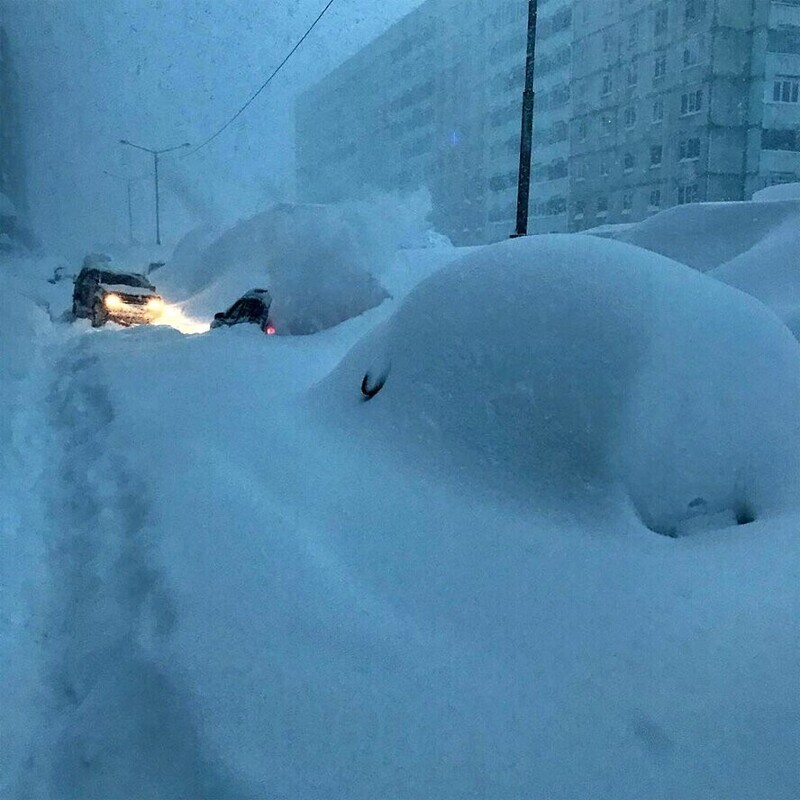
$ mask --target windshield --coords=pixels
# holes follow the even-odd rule
[[[141,276],[131,274],[127,274],[107,272],[102,272],[100,275],[100,282],[106,285],[122,285],[134,287],[151,289],[152,285],[147,280]]]

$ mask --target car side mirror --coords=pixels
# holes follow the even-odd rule
[[[222,312],[219,312],[215,313],[214,318],[216,320],[220,320],[224,319],[224,313]]]

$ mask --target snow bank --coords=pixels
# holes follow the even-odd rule
[[[449,247],[431,233],[426,222],[431,202],[422,194],[404,199],[379,196],[368,201],[329,206],[279,204],[222,232],[202,228],[192,232],[179,244],[169,264],[159,277],[175,299],[188,299],[187,309],[208,315],[228,305],[250,288],[269,287],[274,298],[273,313],[278,329],[301,334],[327,328],[381,303],[387,295],[379,280],[392,268],[399,247]]]
[[[297,333],[309,333],[332,326],[379,304],[388,295],[370,272],[373,255],[362,246],[356,232],[340,214],[327,207],[281,205],[239,223],[203,248],[204,233],[197,232],[178,246],[173,259],[159,278],[178,298],[195,296],[187,308],[208,314],[226,308],[250,288],[269,288],[273,296],[272,316],[281,331]]]
[[[796,337],[800,340],[800,326],[797,321],[800,316],[800,207],[798,212],[765,236],[750,249],[710,272],[712,276],[757,298],[771,308],[790,328]]]
[[[49,268],[37,267],[19,285],[29,299],[11,302],[1,344],[16,350],[12,425],[17,456],[37,458],[13,465],[14,482],[0,484],[3,546],[0,663],[8,697],[3,707],[0,796],[120,797],[465,798],[554,798],[796,800],[800,787],[795,747],[800,733],[797,654],[799,514],[776,517],[797,499],[798,344],[761,303],[690,269],[624,244],[575,236],[535,238],[475,250],[464,260],[446,267],[460,250],[404,251],[381,276],[395,297],[375,310],[311,337],[265,337],[247,326],[190,337],[165,328],[91,329],[88,324],[49,326],[45,309],[67,299],[70,285],[46,283]],[[632,508],[660,532],[706,531],[676,539],[647,535]],[[365,373],[386,385],[368,402],[359,391]],[[34,545],[46,535],[48,574],[41,575]],[[750,515],[757,521],[745,527],[709,531]],[[39,747],[29,746],[40,715]],[[7,778],[22,773],[21,793]]]
[[[759,303],[673,261],[618,243],[581,237],[536,237],[486,248],[439,273],[414,290],[384,328],[359,345],[321,387],[317,403],[335,407],[334,418],[415,458],[451,459],[449,466],[482,481],[495,479],[499,486],[517,482],[540,501],[550,500],[556,507],[583,487],[624,486],[641,518],[655,531],[672,534],[694,524],[695,517],[714,518],[722,524],[778,513],[797,500],[800,468],[800,348],[780,323]],[[385,388],[365,406],[359,389],[366,374],[368,387],[386,379]]]
[[[671,208],[639,223],[592,229],[584,233],[626,242],[679,261],[752,295],[770,307],[800,339],[800,269],[797,255],[800,251],[800,198],[797,193],[798,183],[770,187],[755,194],[752,202],[695,204]]]
[[[17,291],[18,280],[8,274],[10,265],[5,266],[5,286],[0,296],[0,487],[0,686],[4,686],[0,726],[0,796],[9,797],[10,788],[36,739],[41,697],[39,672],[42,648],[42,598],[47,580],[45,565],[46,544],[41,529],[42,512],[41,487],[45,463],[42,441],[46,423],[41,412],[41,402],[48,389],[40,352],[49,328],[48,313],[29,296]]]
[[[387,306],[312,337],[266,337],[245,328],[189,337],[162,330],[93,331],[73,370],[113,414],[93,415],[104,466],[91,469],[89,490],[112,484],[101,505],[113,524],[136,524],[136,535],[125,537],[82,526],[107,561],[110,592],[133,607],[124,613],[144,660],[194,712],[187,731],[216,776],[230,770],[253,797],[554,798],[793,800],[800,785],[793,748],[798,736],[797,659],[797,516],[675,539],[649,535],[609,485],[624,472],[606,454],[637,453],[635,434],[651,449],[665,431],[636,427],[633,412],[653,403],[652,416],[672,412],[679,441],[691,423],[702,422],[687,449],[669,442],[644,467],[671,487],[676,460],[710,469],[749,435],[734,429],[718,457],[703,450],[719,419],[739,423],[746,375],[760,382],[771,358],[797,346],[758,303],[689,270],[614,243],[564,236],[476,250],[468,261],[437,273],[411,294],[383,331],[371,333],[340,367],[336,364]],[[134,786],[150,785],[150,752],[128,734],[147,719],[142,706],[168,707],[160,689],[137,698],[105,679],[76,714],[72,748],[62,751],[87,786],[140,764]],[[130,559],[114,559],[108,541],[127,543],[157,581],[134,583],[136,593],[117,591],[132,574]],[[388,355],[395,355],[385,388],[367,403],[360,398],[362,372]],[[570,466],[590,436],[600,444],[569,499]],[[187,763],[175,729],[156,712],[150,729]],[[534,430],[546,413],[562,431],[567,458],[559,460],[556,437]],[[107,694],[124,725],[98,724]],[[513,434],[541,446],[545,471]],[[95,647],[110,626],[88,625]],[[701,376],[710,352],[723,363]],[[526,416],[533,390],[541,392],[540,406]],[[647,384],[662,374],[676,385]],[[757,418],[762,399],[750,394]],[[745,359],[726,372],[736,353]],[[575,333],[574,345],[556,334]]]
[[[754,193],[752,197],[753,201],[762,202],[790,200],[800,201],[800,183],[788,183],[770,186]]]
[[[739,202],[691,204],[670,208],[629,227],[605,235],[665,256],[704,272],[716,268],[750,249],[791,219],[796,219],[800,213],[800,201],[786,200],[781,202]]]

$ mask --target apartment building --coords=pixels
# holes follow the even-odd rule
[[[24,177],[24,164],[21,148],[21,132],[19,110],[17,77],[13,64],[6,30],[0,26],[0,234],[5,234],[13,238],[17,238],[26,207]]]
[[[605,224],[639,220],[663,208],[683,203],[748,199],[757,188],[777,182],[800,179],[800,148],[795,148],[795,132],[800,124],[800,106],[795,95],[800,54],[792,29],[800,33],[800,3],[741,0],[633,0],[600,8],[601,4],[579,3],[573,28],[572,109],[570,171],[570,231]]]
[[[429,0],[299,98],[296,111],[298,182],[302,199],[317,202],[329,202],[368,195],[371,190],[409,191],[426,186],[433,197],[435,226],[462,244],[483,242],[488,179],[484,158],[488,124],[485,76],[487,68],[484,28],[468,22],[483,17],[484,0]]]
[[[745,199],[762,186],[800,179],[800,0],[538,0],[535,114],[530,230],[534,232],[575,231],[610,223],[633,222],[672,205],[709,200]],[[367,194],[371,189],[403,191],[425,186],[432,191],[435,225],[460,245],[504,239],[514,228],[521,102],[526,46],[527,0],[428,0],[300,98],[297,109],[298,183],[303,199],[324,202]]]

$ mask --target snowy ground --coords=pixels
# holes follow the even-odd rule
[[[60,320],[71,287],[46,284],[53,263],[14,263],[13,288],[2,297],[2,419],[0,681],[5,689],[0,736],[0,796],[47,798],[602,798],[776,799],[798,797],[800,554],[797,471],[800,346],[767,308],[715,280],[623,245],[568,237],[476,251],[456,272],[442,268],[463,254],[454,250],[406,251],[382,278],[394,298],[363,316],[311,337],[268,337],[248,328],[190,335],[165,327],[98,330]],[[387,373],[386,387],[366,404],[359,381],[368,370]],[[667,519],[679,538],[655,534],[644,522]],[[756,522],[734,524],[740,494]],[[561,286],[561,258],[583,265]]]

